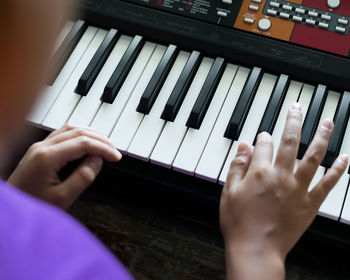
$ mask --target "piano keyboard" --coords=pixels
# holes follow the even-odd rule
[[[238,143],[244,141],[253,145],[258,132],[268,131],[272,136],[275,147],[279,145],[288,109],[296,101],[300,102],[304,111],[302,136],[296,168],[313,136],[321,119],[328,118],[335,120],[334,130],[324,162],[319,166],[311,187],[322,177],[339,153],[350,153],[350,140],[350,130],[349,113],[350,93],[328,90],[325,85],[311,85],[293,80],[285,74],[275,75],[257,67],[251,68],[234,64],[220,57],[208,57],[195,50],[183,50],[174,45],[163,45],[148,41],[140,35],[132,36],[122,34],[116,29],[107,30],[87,25],[83,20],[66,23],[58,37],[52,60],[59,70],[45,87],[42,96],[29,116],[28,121],[34,125],[49,130],[54,130],[66,124],[89,126],[109,138],[121,152],[135,158],[215,183],[224,184],[230,164],[237,150]],[[321,206],[319,215],[350,224],[350,196],[347,192],[350,174],[346,172]]]

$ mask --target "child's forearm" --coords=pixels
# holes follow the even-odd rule
[[[247,248],[247,246],[241,250],[238,246],[226,246],[226,279],[229,280],[281,280],[285,279],[285,272],[284,259],[276,253],[264,249],[256,248]]]

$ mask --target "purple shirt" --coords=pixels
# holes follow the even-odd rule
[[[88,230],[67,214],[59,209],[36,199],[11,186],[0,180],[0,279],[12,280],[40,280],[44,279],[57,280],[89,279],[104,280],[110,279],[127,280],[133,279],[130,275],[118,261]]]

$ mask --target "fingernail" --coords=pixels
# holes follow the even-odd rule
[[[292,104],[291,109],[296,111],[301,112],[301,105],[297,102],[296,102]]]
[[[119,160],[122,158],[122,154],[117,150],[115,150],[115,152]]]
[[[270,140],[271,135],[268,133],[264,131],[260,133],[258,137],[260,138],[257,140],[262,141],[266,141]]]
[[[322,124],[322,128],[329,129],[327,130],[332,130],[333,128],[333,122],[331,120],[327,119],[326,119],[324,120],[323,120]]]
[[[248,149],[247,145],[249,144],[241,143],[240,143],[237,150],[237,154],[243,154],[243,155],[247,154],[248,150]]]
[[[344,165],[347,165],[348,163],[348,155],[344,154],[343,154],[339,156],[339,158]]]
[[[102,168],[103,162],[102,158],[98,157],[90,157],[89,160],[90,164],[92,165],[94,169],[98,171]]]

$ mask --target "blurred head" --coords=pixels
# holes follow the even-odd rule
[[[54,42],[59,30],[63,23],[66,9],[64,0],[31,0],[27,1],[19,0],[2,0],[0,8],[0,20],[1,24],[0,33],[0,142],[0,157],[2,157],[6,148],[18,137],[18,133],[23,122],[40,93],[40,87],[44,82],[48,69],[48,62]]]

